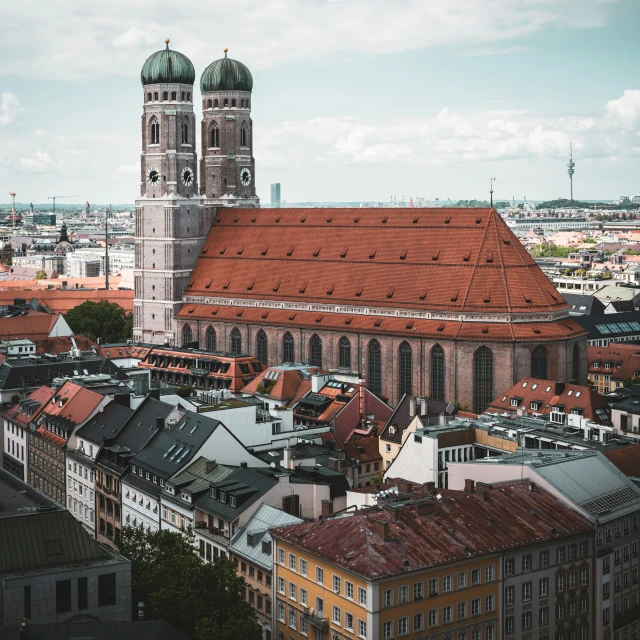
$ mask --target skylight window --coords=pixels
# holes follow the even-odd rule
[[[576,391],[575,397],[577,398],[578,396],[579,398],[582,392],[580,391]]]
[[[567,394],[569,396],[571,396],[573,394],[573,390],[569,390]]]
[[[505,396],[507,395],[503,396],[502,401],[505,402],[507,400],[507,396]]]
[[[532,386],[532,390],[535,390],[538,386],[537,382],[536,384],[535,382]]]
[[[551,390],[551,386],[549,386],[545,389],[545,393],[546,391],[547,393]]]
[[[190,434],[193,434],[196,430],[198,427],[197,423],[190,431]]]
[[[528,383],[526,381],[522,384],[522,388],[526,388],[526,387]]]
[[[174,461],[175,458],[183,451],[184,447],[181,446],[175,451],[169,459],[171,460],[169,461]]]
[[[173,444],[163,456],[165,458],[175,449],[177,445],[175,444]]]
[[[178,430],[182,430],[186,425],[187,424],[187,420],[184,420],[180,425],[178,429]]]

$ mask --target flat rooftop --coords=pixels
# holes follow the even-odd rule
[[[43,495],[2,469],[0,469],[0,518],[45,511],[57,511],[63,509]]]

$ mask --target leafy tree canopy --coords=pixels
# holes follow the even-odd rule
[[[119,552],[132,561],[132,592],[133,602],[143,601],[145,605],[145,619],[165,620],[198,640],[261,640],[262,634],[253,609],[242,597],[246,584],[243,578],[239,577],[231,560],[223,556],[212,564],[203,562],[195,553],[193,532],[182,534],[163,530],[153,533],[147,533],[136,528],[124,527],[118,547]]]
[[[34,279],[37,280],[47,279],[47,275],[45,271],[46,270],[40,269],[38,270],[37,270],[34,276]]]
[[[576,251],[575,249],[567,247],[558,247],[552,244],[544,245],[540,244],[535,246],[534,246],[531,252],[532,257],[536,258],[551,257],[561,257],[566,258],[571,253]]]
[[[100,337],[107,343],[124,341],[132,337],[133,321],[133,314],[126,312],[120,305],[104,300],[97,302],[87,301],[69,310],[64,317],[73,331],[94,340]]]

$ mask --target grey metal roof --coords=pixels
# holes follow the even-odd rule
[[[97,413],[84,425],[77,431],[77,437],[99,444],[106,438],[112,438],[116,436],[128,420],[133,415],[134,410],[119,404],[115,402],[111,402]]]
[[[210,492],[205,493],[194,503],[199,509],[228,521],[232,521],[242,513],[248,506],[252,504],[278,483],[277,474],[267,469],[243,468],[235,470],[221,481],[213,484],[217,489],[217,498],[212,498]],[[225,504],[220,499],[220,490],[224,491],[227,495]],[[230,505],[230,496],[236,497],[236,508]]]
[[[229,547],[230,552],[243,557],[267,570],[272,570],[272,554],[262,552],[262,541],[272,541],[271,535],[267,532],[269,528],[301,523],[304,521],[297,517],[263,503],[254,514],[243,528],[238,531],[232,538]],[[253,535],[253,546],[248,543],[248,533]]]
[[[174,496],[166,491],[161,491],[163,499],[167,499],[185,505],[191,504],[181,499],[182,490],[186,491],[193,496],[192,500],[197,498],[204,491],[208,491],[211,484],[222,480],[232,473],[235,468],[218,464],[211,471],[207,472],[207,465],[211,462],[203,457],[199,457],[195,461],[182,471],[171,478],[169,483],[178,489]]]
[[[597,522],[613,519],[640,508],[640,491],[615,465],[608,461],[602,453],[593,451],[535,452],[526,450],[504,456],[500,459],[502,463],[523,464],[532,468],[535,472],[563,495],[571,502],[583,509]]]
[[[221,422],[202,415],[187,411],[172,429],[166,427],[157,432],[153,439],[132,459],[131,463],[144,469],[155,473],[166,480],[189,464],[200,448],[221,424]]]
[[[189,637],[165,621],[123,622],[100,622],[89,620],[83,622],[37,625],[29,625],[30,640],[67,640],[75,638],[89,640],[111,640],[115,637],[119,640],[190,640]],[[19,636],[19,625],[0,626],[0,640],[16,640]]]

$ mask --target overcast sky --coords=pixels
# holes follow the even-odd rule
[[[110,0],[98,3],[75,0],[23,0],[0,3],[0,202],[8,202],[12,189],[20,202],[44,202],[48,195],[75,195],[64,202],[131,203],[139,192],[140,119],[143,98],[138,74],[147,56],[164,47],[164,38],[195,63],[197,81],[206,65],[223,55],[223,48],[250,68],[254,77],[253,108],[257,194],[268,204],[270,182],[280,181],[285,201],[387,201],[392,194],[433,198],[486,198],[490,174],[497,176],[495,197],[541,199],[569,196],[566,168],[570,137],[575,149],[574,197],[610,199],[640,192],[640,4],[638,0],[195,0]]]

